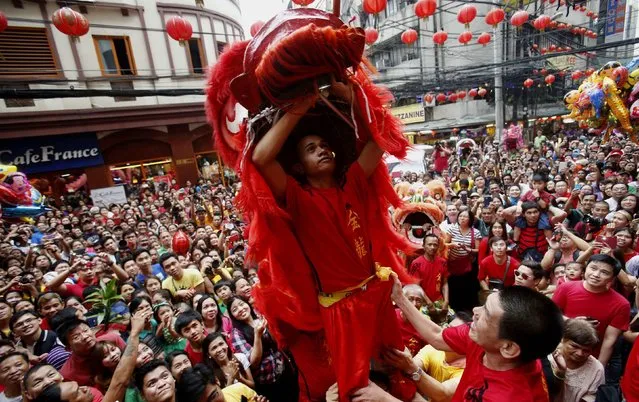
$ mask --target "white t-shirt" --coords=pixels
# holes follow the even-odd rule
[[[0,394],[0,402],[22,402],[23,399],[21,395],[18,395],[20,396],[10,398],[6,396],[4,392],[3,392],[1,393]]]

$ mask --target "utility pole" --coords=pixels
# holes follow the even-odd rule
[[[503,86],[502,71],[500,64],[503,60],[503,42],[502,37],[504,29],[503,30],[503,23],[494,28],[494,74],[495,114],[495,139],[501,142],[502,138],[502,132],[504,124]]]

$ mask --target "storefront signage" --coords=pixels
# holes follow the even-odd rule
[[[9,139],[0,141],[0,164],[7,165],[16,165],[19,171],[26,173],[35,173],[57,171],[99,165],[104,163],[98,144],[96,133],[83,133],[63,136],[50,136],[23,138]]]
[[[626,7],[626,0],[608,0],[607,9],[606,19],[605,24],[605,36],[610,36],[624,32],[625,21]]]
[[[91,189],[91,197],[94,205],[100,207],[107,207],[112,204],[119,204],[119,205],[127,203],[127,200],[125,192],[124,186],[115,186],[113,187],[102,188],[96,189]]]
[[[425,113],[423,104],[419,103],[420,104],[415,104],[393,108],[391,108],[391,113],[398,118],[405,124],[417,123],[425,121]]]

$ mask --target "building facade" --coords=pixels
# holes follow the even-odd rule
[[[203,104],[207,66],[213,64],[225,45],[244,39],[239,0],[203,0],[199,6],[195,0],[87,0],[81,1],[15,0],[3,3],[2,10],[8,17],[9,26],[0,36],[0,81],[2,90],[30,91],[34,98],[0,99],[0,164],[15,164],[32,178],[46,179],[53,186],[84,175],[89,188],[109,187],[117,184],[174,178],[179,182],[194,181],[202,167],[218,166],[210,127],[206,122]],[[59,32],[51,23],[51,16],[60,6],[67,6],[83,14],[91,24],[88,34],[76,39]],[[174,16],[185,17],[193,27],[193,37],[182,45],[170,38],[165,31],[166,20]],[[85,93],[92,90],[106,91]]]

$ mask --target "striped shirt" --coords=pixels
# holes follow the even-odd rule
[[[449,226],[447,232],[451,237],[451,242],[459,244],[468,246],[470,248],[474,248],[475,244],[473,240],[476,242],[481,240],[481,234],[479,230],[472,228],[473,233],[472,235],[470,230],[465,234],[466,235],[462,234],[458,223]],[[452,246],[449,250],[449,260],[458,259],[465,257],[470,254],[469,252],[460,248],[452,248]]]

